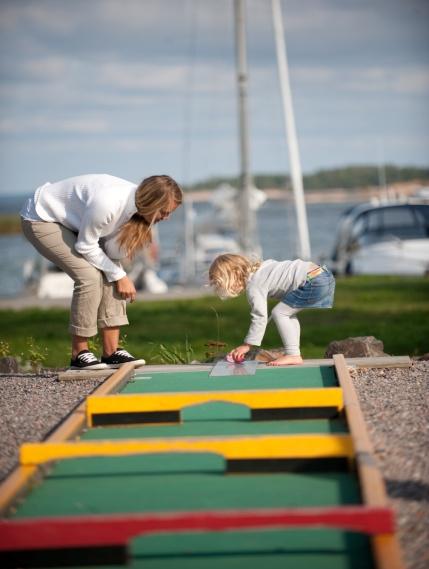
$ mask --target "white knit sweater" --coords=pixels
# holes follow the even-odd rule
[[[92,265],[104,272],[109,282],[116,281],[126,275],[119,262],[112,261],[103,250],[100,245],[100,239],[108,238],[117,232],[120,227],[128,221],[137,210],[135,203],[136,184],[113,176],[103,174],[101,175],[86,175],[69,178],[55,183],[47,183],[39,187],[32,198],[25,204],[20,213],[24,219],[60,223],[78,234],[75,249]]]

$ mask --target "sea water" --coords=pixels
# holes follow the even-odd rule
[[[299,250],[296,217],[293,204],[277,200],[267,200],[257,213],[257,221],[258,235],[264,259],[270,258],[281,260],[296,258]],[[21,295],[24,291],[24,279],[23,272],[25,264],[37,257],[36,250],[20,235],[0,235],[0,257],[2,261],[2,269],[0,273],[0,297],[12,297]],[[317,262],[324,262],[330,257],[334,244],[338,222],[342,212],[353,204],[343,203],[334,204],[318,203],[307,205],[307,211],[311,248],[311,259]],[[166,222],[158,224],[161,268],[171,257],[180,260],[183,255],[184,229],[183,208],[179,208]],[[26,198],[22,196],[18,197],[0,196],[0,213],[18,213]],[[204,203],[195,203],[196,218],[207,213],[208,205]]]

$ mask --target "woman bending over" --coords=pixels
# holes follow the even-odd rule
[[[115,242],[123,257],[132,257],[140,249],[150,244],[154,224],[167,218],[182,203],[182,191],[173,179],[165,175],[150,176],[137,185],[120,178],[105,174],[77,176],[53,183],[47,183],[37,188],[34,194],[24,205],[20,213],[23,232],[38,252],[65,272],[74,280],[74,287],[70,315],[71,351],[71,369],[117,367],[131,360],[137,364],[145,364],[144,360],[136,358],[118,346],[121,326],[129,324],[126,313],[126,301],[134,302],[136,295],[136,288],[123,269],[118,258],[108,254],[104,244]],[[88,348],[88,339],[97,334],[99,328],[101,332],[103,351],[100,361]]]

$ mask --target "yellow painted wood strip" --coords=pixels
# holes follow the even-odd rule
[[[385,507],[390,507],[383,479],[373,452],[373,448],[366,427],[365,421],[359,404],[359,400],[350,375],[345,358],[341,353],[333,356],[335,368],[338,380],[344,393],[345,413],[351,435],[353,439],[356,454],[355,458],[364,502],[366,506]],[[377,569],[405,569],[400,546],[395,534],[389,535],[385,534],[371,538]]]
[[[94,414],[137,412],[168,411],[179,410],[185,407],[210,402],[226,402],[245,405],[252,409],[306,407],[335,407],[340,411],[343,406],[343,396],[341,387],[276,390],[217,391],[176,393],[124,394],[120,395],[96,396],[88,396],[87,401],[87,412],[88,424],[91,425],[91,418]]]
[[[40,464],[54,460],[83,457],[119,456],[137,454],[165,453],[178,452],[204,453],[211,452],[219,454],[228,459],[264,459],[283,458],[352,457],[354,453],[351,436],[347,435],[313,434],[309,435],[277,435],[245,437],[241,436],[221,437],[197,437],[162,439],[157,439],[89,441],[54,443],[27,443],[22,445],[20,449],[20,462],[22,466]]]

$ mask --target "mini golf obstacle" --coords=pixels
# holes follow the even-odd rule
[[[0,519],[0,561],[3,567],[78,567],[126,565],[133,568],[188,569],[254,567],[308,569],[404,569],[395,533],[394,521],[344,357],[339,354],[330,364],[280,368],[258,366],[254,375],[209,376],[211,368],[152,367],[136,370],[128,363],[105,381],[45,442],[22,444],[19,467],[0,488],[0,506],[6,517]]]

